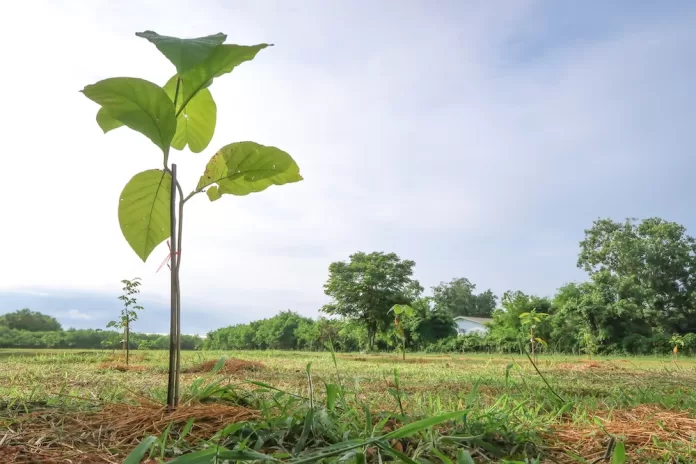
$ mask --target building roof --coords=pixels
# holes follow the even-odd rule
[[[465,320],[483,325],[486,325],[492,322],[493,322],[493,318],[474,317],[464,316],[458,316],[453,319],[456,320]]]

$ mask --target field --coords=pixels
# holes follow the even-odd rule
[[[226,462],[272,457],[285,462],[327,462],[340,457],[346,462],[521,462],[580,463],[611,462],[603,457],[613,455],[616,462],[695,462],[696,407],[696,361],[686,358],[620,358],[539,357],[536,368],[526,357],[476,355],[436,356],[410,354],[404,363],[398,356],[319,353],[281,352],[183,352],[182,407],[170,414],[163,407],[166,389],[166,352],[144,351],[133,352],[129,369],[122,366],[118,353],[61,351],[0,351],[0,462],[81,463],[121,463],[146,436],[155,436],[149,444],[148,463],[166,462],[183,454],[192,460],[175,459],[171,462],[211,462],[212,453],[230,450]],[[226,356],[225,366],[216,361]],[[221,370],[210,374],[214,364]],[[626,460],[620,459],[625,446]]]

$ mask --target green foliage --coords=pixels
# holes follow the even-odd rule
[[[650,218],[642,221],[630,220],[620,223],[605,219],[595,221],[592,228],[586,230],[577,265],[589,273],[591,281],[611,288],[616,296],[618,307],[614,311],[628,312],[632,318],[641,320],[647,327],[660,329],[670,333],[682,333],[693,327],[691,322],[696,316],[696,275],[693,271],[696,267],[696,239],[687,235],[684,226],[657,218]]]
[[[408,260],[402,260],[394,253],[375,252],[368,254],[359,252],[350,256],[350,262],[334,262],[329,267],[329,279],[324,286],[325,294],[333,299],[332,303],[324,306],[321,311],[331,315],[336,315],[360,322],[368,331],[367,348],[371,350],[374,346],[375,338],[378,332],[385,329],[389,324],[389,310],[396,304],[408,304],[418,297],[422,290],[420,284],[412,278],[413,269],[415,262]]]
[[[157,85],[143,79],[135,78],[119,77],[106,79],[85,87],[82,91],[88,98],[102,106],[102,113],[96,120],[105,133],[114,128],[117,121],[146,136],[167,155],[171,141],[176,131],[176,118],[173,104],[163,89]]]
[[[169,173],[162,170],[153,169],[136,174],[127,184],[121,193],[118,211],[119,222],[124,236],[131,247],[141,259],[145,262],[153,250],[170,235],[170,214],[169,204],[172,185],[172,179]]]
[[[260,192],[272,185],[281,185],[302,180],[298,166],[288,154],[277,148],[264,146],[253,142],[240,142],[225,146],[214,155],[207,165],[204,174],[199,181],[196,191],[199,192],[208,187],[207,193],[210,200],[214,201],[220,198],[222,194],[245,195],[254,192]]]
[[[24,330],[11,329],[0,324],[0,348],[33,349],[121,349],[122,334],[116,331],[96,329],[70,329],[63,331],[32,332]],[[165,335],[147,334],[130,332],[129,349],[166,350],[169,346],[169,337]],[[182,350],[201,350],[203,345],[203,339],[194,335],[182,335],[181,340]]]
[[[268,44],[262,44],[251,46],[244,46],[229,44],[224,44],[215,48],[214,52],[204,61],[182,74],[178,74],[181,80],[181,84],[183,87],[182,95],[183,99],[181,107],[185,108],[194,96],[200,91],[212,85],[213,79],[231,72],[239,65],[247,61],[253,60],[258,52],[268,46]],[[180,113],[183,109],[179,108],[176,113]]]
[[[197,65],[208,59],[218,46],[224,43],[227,37],[227,34],[219,33],[204,37],[189,39],[183,39],[160,35],[153,31],[136,32],[136,36],[146,39],[155,45],[161,53],[167,57],[175,66],[178,74],[182,74]]]
[[[214,134],[217,118],[217,107],[209,89],[203,89],[196,94],[181,111],[184,85],[175,75],[164,85],[164,90],[172,101],[176,101],[177,121],[177,129],[171,143],[172,147],[178,150],[182,150],[188,145],[190,150],[194,153],[200,153],[208,146]]]
[[[54,317],[37,312],[32,311],[27,308],[0,315],[0,328],[4,327],[10,330],[17,330],[33,332],[43,332],[58,331],[62,330],[61,325]]]
[[[97,122],[105,133],[124,125],[143,134],[162,150],[164,157],[164,170],[145,171],[133,177],[123,190],[119,207],[119,220],[124,236],[139,257],[145,261],[155,247],[170,236],[171,213],[168,205],[173,186],[168,165],[170,146],[180,150],[187,146],[196,153],[206,149],[215,131],[217,108],[209,89],[214,79],[230,72],[242,63],[253,59],[267,44],[248,46],[224,44],[227,35],[220,33],[202,38],[186,39],[159,35],[151,30],[136,34],[154,44],[176,66],[177,74],[168,81],[164,88],[143,79],[124,77],[106,79],[85,87],[82,93],[101,106],[97,114]],[[274,147],[266,147],[250,141],[227,145],[212,157],[207,170],[214,178],[202,177],[198,187],[186,198],[180,198],[181,207],[191,197],[209,186],[208,194],[212,201],[226,193],[242,195],[263,190],[269,186],[302,180],[297,165],[288,154]],[[176,188],[181,192],[178,182]]]
[[[442,282],[438,285],[432,288],[433,294],[432,298],[436,309],[449,312],[454,316],[490,317],[496,306],[496,302],[497,298],[490,289],[477,295],[474,292],[477,286],[465,278],[457,278],[447,282]]]

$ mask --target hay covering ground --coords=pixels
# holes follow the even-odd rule
[[[245,371],[258,371],[264,369],[264,365],[260,362],[243,360],[232,358],[225,360],[224,364],[218,373],[223,374],[232,374]],[[218,362],[217,360],[210,360],[182,370],[183,373],[207,373],[213,371]]]
[[[172,421],[172,430],[181,430],[189,419],[195,418],[188,438],[193,441],[208,439],[229,424],[258,418],[258,412],[243,407],[218,404],[203,404],[183,405],[171,412],[160,405],[143,403],[138,405],[110,404],[100,410],[89,412],[36,411],[26,415],[14,423],[0,439],[0,443],[13,443],[15,446],[0,446],[0,462],[5,463],[13,462],[51,464],[56,463],[121,463],[125,455],[111,452],[117,448],[121,450],[134,448],[142,438],[148,435],[160,435]]]

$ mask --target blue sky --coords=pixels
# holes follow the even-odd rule
[[[0,313],[26,306],[56,315],[67,326],[102,326],[117,312],[120,279],[141,276],[148,316],[141,319],[141,330],[165,332],[168,276],[156,271],[167,250],[159,247],[145,265],[134,255],[121,235],[115,213],[121,188],[135,172],[158,166],[159,156],[142,136],[119,130],[104,136],[94,121],[97,107],[77,92],[85,85],[113,75],[138,76],[163,84],[175,71],[151,44],[133,35],[143,30],[188,37],[227,32],[231,44],[275,43],[254,60],[215,82],[212,90],[218,105],[218,128],[209,149],[204,154],[178,153],[174,155],[185,185],[192,186],[215,149],[233,141],[251,140],[285,149],[297,160],[305,181],[241,198],[227,198],[212,204],[202,197],[187,204],[182,270],[184,329],[193,333],[290,309],[312,316],[327,301],[322,288],[329,264],[356,251],[391,251],[416,262],[416,276],[426,288],[461,275],[499,294],[511,288],[549,296],[565,282],[585,278],[575,265],[579,241],[594,219],[658,216],[684,224],[693,234],[696,226],[691,199],[696,197],[694,149],[696,6],[693,2],[435,1],[202,1],[197,4],[159,1],[35,1],[16,4],[0,30],[4,43],[13,43],[4,59],[23,72],[0,74],[0,84],[8,90],[0,117],[5,134],[0,181],[4,222],[0,244]]]

